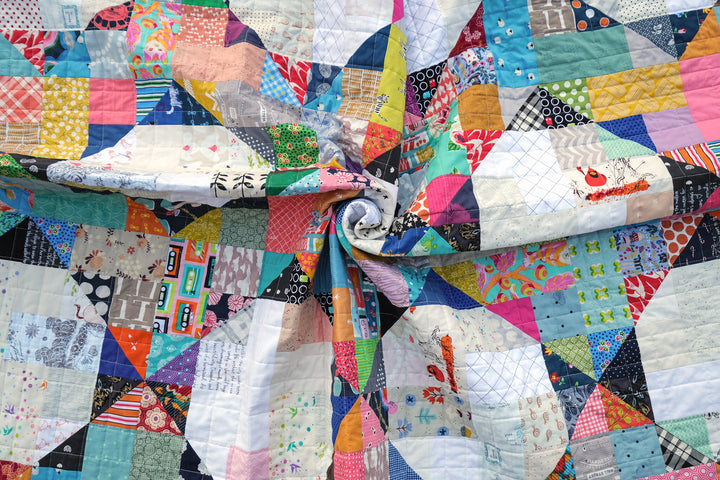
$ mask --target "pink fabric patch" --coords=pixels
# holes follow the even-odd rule
[[[541,339],[535,319],[532,303],[530,297],[523,298],[485,306],[488,310],[500,316],[540,343]]]
[[[333,348],[335,356],[335,362],[337,375],[342,376],[356,391],[360,391],[357,361],[355,354],[355,345],[354,341],[333,342]]]
[[[470,177],[466,175],[456,175],[450,174],[437,177],[431,181],[427,188],[427,197],[428,207],[430,214],[430,225],[435,225],[441,216],[445,218],[449,203]],[[462,223],[460,221],[455,223]]]
[[[706,464],[688,467],[676,471],[663,474],[646,477],[646,480],[683,480],[687,479],[700,480],[717,480],[718,478],[717,470],[714,463]]]
[[[365,478],[364,452],[352,452],[348,453],[335,451],[333,459],[334,459],[334,478],[346,480],[364,480]]]
[[[116,79],[90,78],[89,123],[96,124],[134,125],[136,121],[136,88],[133,79]]]
[[[43,81],[42,77],[16,77],[0,76],[0,122],[32,123],[41,121],[42,113]]]
[[[716,95],[720,87],[720,77],[709,73],[714,70],[720,69],[720,53],[703,57],[680,61],[681,76],[684,92],[693,120],[704,136],[706,141],[716,141],[720,127],[720,118],[716,115],[720,108],[720,96]]]
[[[404,16],[404,9],[403,0],[394,0],[394,6],[393,11],[392,22],[394,23],[403,18]]]
[[[226,471],[226,478],[233,480],[260,480],[269,479],[269,471],[268,466],[270,462],[269,450],[267,448],[251,452],[244,451],[233,445],[230,449]]]
[[[360,397],[361,401],[360,407],[362,423],[363,449],[378,447],[377,446],[385,442],[385,434],[375,413],[368,404],[364,397]]]
[[[588,399],[577,421],[571,440],[575,440],[594,435],[608,431],[608,426],[599,385]]]

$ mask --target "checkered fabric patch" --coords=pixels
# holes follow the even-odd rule
[[[712,460],[683,441],[666,430],[656,425],[656,429],[662,452],[665,465],[668,472],[691,466],[706,464],[712,461]]]
[[[526,131],[545,129],[547,128],[543,114],[539,89],[535,89],[518,111],[507,128],[507,130]]]
[[[2,76],[0,79],[0,122],[23,123],[27,123],[40,122],[42,114],[42,104],[43,88],[42,77],[14,77]]]
[[[287,81],[280,72],[277,66],[269,54],[266,54],[265,61],[261,78],[261,83],[260,92],[265,95],[282,101],[288,104],[299,106],[301,105]]]

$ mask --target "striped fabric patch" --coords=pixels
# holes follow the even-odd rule
[[[138,124],[153,110],[159,101],[168,90],[173,79],[157,78],[155,79],[136,79],[137,95],[137,113],[136,120]]]
[[[101,414],[94,419],[92,423],[112,426],[129,429],[135,429],[138,423],[140,412],[140,403],[144,385],[143,383],[133,389],[125,395],[120,398],[111,406]]]
[[[720,164],[718,161],[718,155],[720,155],[720,142],[713,142],[714,147],[710,144],[703,143],[661,153],[664,155],[670,157],[678,161],[702,167],[716,174],[720,173]]]

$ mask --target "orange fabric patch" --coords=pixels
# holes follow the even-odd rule
[[[128,208],[126,223],[126,230],[148,233],[160,236],[169,236],[169,234],[162,225],[155,215],[145,206],[126,197]]]
[[[501,109],[498,96],[498,86],[489,84],[480,84],[472,86],[460,94],[458,98],[458,105],[460,121],[463,130],[472,130],[476,129],[487,130],[504,130],[505,126],[501,114]]]

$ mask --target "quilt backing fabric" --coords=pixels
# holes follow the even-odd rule
[[[717,480],[720,457],[720,171],[720,8],[708,0],[255,0],[129,0],[1,0],[0,16],[0,479],[312,479]]]

